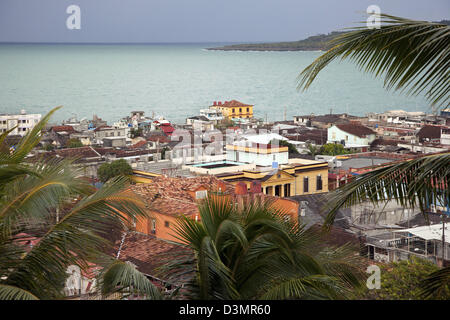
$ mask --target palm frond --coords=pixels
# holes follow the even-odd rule
[[[161,300],[162,296],[159,290],[151,282],[146,276],[141,273],[130,263],[117,260],[111,263],[112,264],[103,270],[99,277],[99,284],[103,295],[107,295],[113,293],[120,292],[127,296],[135,294],[141,296],[154,300]]]
[[[445,290],[450,291],[450,267],[446,267],[435,272],[430,275],[424,280],[422,281],[421,286],[421,295],[426,299],[432,298],[436,295]]]
[[[38,298],[31,293],[27,291],[17,287],[9,285],[0,284],[0,300],[38,300]]]
[[[450,64],[450,27],[444,24],[421,21],[416,21],[384,14],[380,15],[382,26],[378,29],[370,29],[364,26],[356,27],[332,40],[332,48],[318,58],[301,72],[298,78],[298,89],[307,90],[322,69],[339,57],[343,60],[347,59],[357,64],[361,70],[380,76],[385,76],[384,84],[387,89],[402,90],[411,95],[416,95],[426,90],[425,97],[434,105],[445,107],[449,106],[450,78],[449,68]]]
[[[195,254],[194,259],[182,259],[173,266],[179,275],[181,268],[186,268],[186,272],[196,271],[196,276],[186,289],[197,299],[255,299],[263,297],[306,298],[318,297],[324,299],[342,297],[349,293],[349,288],[360,279],[352,274],[356,268],[352,269],[352,258],[345,262],[348,253],[345,249],[324,253],[316,242],[320,237],[317,231],[308,230],[296,223],[285,221],[283,210],[279,209],[272,200],[267,200],[256,197],[249,199],[237,199],[227,196],[208,195],[199,205],[202,221],[194,221],[186,217],[180,217],[175,227],[176,235],[178,239],[193,249]],[[290,294],[282,294],[287,289]]]
[[[6,153],[0,153],[0,166],[8,164],[15,164],[19,163],[25,159],[25,158],[40,141],[42,134],[42,130],[46,125],[53,114],[63,106],[58,106],[60,107],[56,107],[49,112],[34,126],[32,130],[25,135],[21,140],[12,154]]]
[[[448,187],[450,180],[450,153],[425,156],[415,159],[394,164],[384,166],[378,169],[356,176],[354,180],[333,192],[330,196],[329,201],[325,207],[325,210],[329,210],[326,220],[326,225],[330,226],[333,222],[338,209],[342,207],[347,207],[367,201],[371,202],[375,205],[392,200],[405,207],[415,208],[419,207],[423,212],[432,204],[444,203],[450,201],[450,190]]]

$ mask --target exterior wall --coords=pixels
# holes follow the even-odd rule
[[[220,110],[216,109],[201,109],[200,111],[200,115],[203,116],[207,117],[210,121],[214,121],[217,125],[217,122],[223,120],[224,118]]]
[[[119,128],[115,129],[110,129],[100,130],[96,132],[95,131],[95,135],[96,139],[100,140],[106,137],[126,137],[127,134],[126,133],[127,130],[124,128]]]
[[[294,117],[294,123],[296,124],[303,125],[307,125],[310,120],[311,119],[303,117],[295,116]]]
[[[447,129],[447,130],[444,131],[443,129],[441,132],[441,138],[440,143],[443,145],[450,145],[450,130]]]
[[[103,146],[108,147],[125,147],[126,145],[126,138],[124,137],[122,138],[105,138],[101,141],[103,141]]]
[[[335,126],[331,126],[333,127],[328,128],[328,134],[327,138],[328,142],[340,142],[343,140],[347,143],[352,144],[363,145],[367,145],[371,143],[376,138],[374,134],[367,136],[369,137],[363,138],[359,137],[346,132],[341,130],[337,127]]]
[[[212,106],[209,108],[216,109],[217,109],[222,112],[224,118],[232,119],[235,118],[252,118],[253,116],[253,108],[252,104],[247,106],[239,107],[230,107],[216,106]]]
[[[405,148],[414,152],[418,152],[428,154],[426,153],[430,153],[443,152],[447,150],[445,147],[440,147],[442,148],[431,146],[422,145],[408,144],[400,144],[399,142],[398,146],[401,147]]]
[[[18,127],[12,131],[9,135],[19,135],[23,136],[35,126],[39,122],[41,118],[41,114],[20,114],[16,115],[0,115],[0,134],[9,130],[16,126]]]
[[[174,236],[175,234],[174,227],[177,222],[176,217],[172,216],[164,215],[160,213],[153,211],[149,212],[150,217],[146,218],[141,218],[136,221],[136,231],[146,234],[156,236],[157,238],[175,242],[181,242]],[[152,232],[152,222],[153,218],[155,220],[156,224],[155,232]],[[165,224],[167,222],[170,224],[167,228]],[[182,210],[182,208],[179,209]]]
[[[288,163],[288,152],[265,154],[252,153],[248,152],[234,150],[227,153],[227,160],[239,162],[250,163],[254,163],[260,166],[271,166],[273,162],[278,162],[278,164],[284,164]]]
[[[68,276],[65,283],[64,292],[66,296],[71,296],[88,293],[92,292],[96,290],[96,278],[90,279],[83,276],[79,267],[80,266],[72,265],[67,268],[67,272]]]
[[[270,148],[266,149],[260,148],[243,147],[239,146],[227,145],[226,158],[228,161],[232,161],[248,163],[254,163],[260,166],[272,166],[272,162],[278,162],[278,164],[286,164],[289,162],[288,157],[288,147]]]
[[[266,194],[275,196],[275,187],[279,185],[281,189],[279,196],[284,197],[286,196],[284,186],[286,185],[290,185],[290,196],[309,194],[325,193],[329,191],[328,182],[328,167],[322,167],[317,169],[312,168],[303,172],[284,174],[283,170],[279,171],[280,176],[276,175],[265,181],[261,181],[265,174],[263,173],[259,173],[247,172],[237,173],[236,176],[224,177],[226,178],[219,178],[226,181],[228,178],[233,180],[229,181],[233,184],[240,182],[244,182],[249,190],[251,184],[254,179],[258,179],[261,183],[263,193]],[[304,177],[309,177],[309,189],[306,193],[303,188],[303,181]],[[317,182],[317,176],[320,174],[322,178],[322,190],[316,190]]]
[[[295,181],[295,195],[315,194],[328,192],[328,168],[317,170],[311,171],[307,171],[296,174]],[[317,176],[321,174],[322,182],[322,190],[317,190]],[[307,192],[305,192],[304,187],[304,179],[306,176],[308,179],[308,183],[309,187]]]
[[[172,216],[164,215],[154,211],[149,211],[150,217],[146,218],[141,218],[136,221],[136,231],[146,234],[153,235],[157,238],[180,243],[180,240],[175,237],[176,233],[174,227],[177,223],[176,217]],[[294,222],[297,221],[298,211],[298,204],[297,202],[285,199],[276,199],[273,204],[274,208],[276,208],[282,212],[290,217],[289,219]],[[156,225],[155,232],[152,232],[152,219],[155,219]],[[195,219],[196,216],[190,216],[190,218]],[[166,221],[170,225],[166,226]]]
[[[393,200],[379,206],[375,206],[369,202],[364,203],[356,205],[350,207],[351,218],[354,223],[361,224],[365,224],[392,225],[400,223],[405,222],[409,219],[411,219],[421,212],[419,209],[415,209],[405,208],[398,204]]]

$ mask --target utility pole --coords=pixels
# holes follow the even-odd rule
[[[444,212],[440,212],[442,213],[442,267],[444,267],[445,249],[445,214]]]
[[[446,208],[448,208],[447,203],[448,203],[446,198],[444,198],[444,210],[441,211],[442,217],[442,267],[444,267],[445,249],[445,222]]]
[[[286,107],[284,107],[284,121],[286,121]]]

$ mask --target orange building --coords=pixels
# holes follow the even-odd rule
[[[151,183],[143,183],[137,184],[131,187],[134,192],[142,197],[146,202],[149,214],[149,218],[140,218],[136,220],[135,227],[136,231],[146,234],[153,235],[158,238],[176,242],[181,242],[176,236],[174,226],[176,225],[178,217],[183,215],[195,220],[200,221],[200,216],[198,208],[199,202],[207,196],[208,192],[219,192],[225,196],[231,196],[237,204],[251,197],[269,198],[273,200],[273,206],[287,215],[291,221],[297,221],[298,213],[298,203],[292,200],[269,196],[265,195],[261,193],[261,186],[257,183],[248,190],[245,183],[239,183],[235,185],[218,179],[212,176],[204,176],[193,178],[177,178],[160,176],[154,178]]]

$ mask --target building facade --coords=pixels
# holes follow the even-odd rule
[[[222,105],[222,102],[214,102],[210,109],[215,109],[221,111],[223,117],[230,120],[235,119],[249,118],[253,118],[253,105],[243,103],[236,100],[229,101],[225,101]]]
[[[366,127],[355,123],[351,123],[353,124],[334,125],[329,128],[327,132],[328,138],[328,142],[331,143],[337,142],[338,143],[342,143],[346,146],[367,146],[376,139],[376,135],[374,131]]]
[[[9,135],[18,135],[23,136],[27,134],[41,119],[41,114],[26,114],[25,110],[22,110],[20,114],[0,114],[0,134],[12,129],[12,128],[16,127]]]

